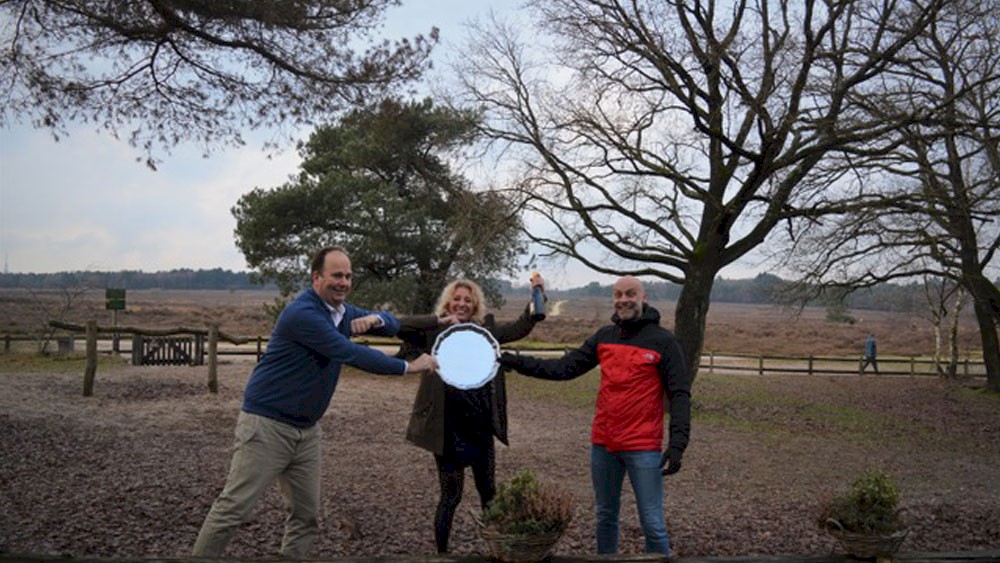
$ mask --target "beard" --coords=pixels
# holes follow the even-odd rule
[[[619,318],[623,320],[631,320],[636,318],[639,316],[641,309],[641,305],[635,304],[637,305],[631,305],[619,307],[617,311]]]

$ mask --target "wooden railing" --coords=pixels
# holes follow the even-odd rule
[[[806,356],[778,356],[735,354],[725,354],[713,352],[708,352],[702,355],[701,369],[710,373],[755,373],[759,375],[775,374],[830,375],[876,375],[873,369],[870,365],[862,371],[863,357]],[[879,370],[877,375],[900,376],[937,376],[939,365],[943,370],[947,363],[911,356],[886,356],[878,359]],[[970,376],[986,375],[984,361],[965,358],[959,360],[957,367],[957,375]]]
[[[166,337],[188,335],[207,339],[208,343],[208,387],[211,393],[218,393],[217,359],[218,342],[222,340],[235,344],[242,344],[248,342],[249,338],[227,334],[219,330],[218,325],[211,325],[206,329],[181,327],[169,329],[149,329],[134,327],[101,327],[93,320],[83,325],[79,325],[57,321],[50,321],[49,326],[74,333],[82,332],[86,334],[86,360],[84,376],[83,396],[93,395],[93,387],[97,364],[97,333],[116,334],[128,334],[144,336]],[[133,340],[133,360],[137,351],[142,351],[142,345],[137,346]],[[199,363],[202,358],[202,348],[196,346]]]
[[[99,335],[114,336],[114,352],[118,352],[117,339],[118,334],[133,334],[132,347],[120,352],[132,354],[132,364],[143,364],[135,354],[141,354],[144,347],[140,337],[157,337],[190,336],[195,344],[183,350],[191,365],[203,365],[207,358],[209,391],[218,392],[217,364],[219,356],[253,356],[259,362],[269,338],[263,336],[249,337],[226,334],[213,324],[206,329],[183,327],[164,329],[152,329],[136,327],[103,327],[90,320],[85,326],[50,320],[50,326],[69,332],[69,337],[56,336],[60,352],[72,351],[74,334],[85,333],[87,360],[84,379],[84,396],[93,394],[93,379],[96,371]],[[858,357],[810,356],[805,357],[733,354],[710,351],[702,355],[699,370],[703,373],[743,373],[761,375],[785,374],[816,375],[875,375],[870,367],[862,372],[862,359]],[[940,364],[932,360],[915,357],[885,357],[878,359],[880,376],[937,376]],[[958,362],[957,375],[968,377],[984,376],[986,371],[983,361],[964,358]],[[504,349],[517,353],[558,355],[566,350],[567,346],[522,348],[515,345]],[[4,352],[10,352],[12,342],[25,341],[37,341],[37,337],[8,335],[3,336]],[[357,339],[362,345],[394,347],[399,343],[393,339]],[[219,349],[219,341],[231,344],[229,348]]]

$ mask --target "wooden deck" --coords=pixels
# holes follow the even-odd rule
[[[267,558],[254,559],[177,557],[169,558],[100,558],[51,555],[0,553],[0,563],[211,563],[266,562],[299,563],[478,563],[489,560],[481,556],[438,556],[434,555],[390,556],[367,558],[313,558],[298,560]],[[860,560],[840,555],[813,556],[781,555],[777,556],[700,557],[683,557],[671,559],[670,563],[855,563]],[[1000,549],[994,550],[958,552],[930,552],[926,553],[912,552],[901,553],[889,561],[900,563],[1000,563]],[[664,562],[663,558],[650,555],[605,556],[587,555],[559,555],[548,558],[547,563],[643,563]]]

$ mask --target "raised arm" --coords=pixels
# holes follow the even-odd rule
[[[521,314],[516,320],[490,327],[491,332],[497,340],[501,344],[518,340],[527,336],[532,330],[537,323],[537,321],[532,320],[530,301],[525,307]],[[533,292],[537,286],[542,289],[544,296],[544,281],[540,274],[536,272],[532,274],[530,290]]]
[[[516,341],[530,334],[536,323],[530,319],[530,308],[526,305],[520,316],[513,321],[497,324],[489,330],[500,344]]]

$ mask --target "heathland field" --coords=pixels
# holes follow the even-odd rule
[[[878,336],[880,356],[930,356],[934,349],[934,332],[930,322],[917,314],[858,310],[849,312],[857,321],[853,324],[825,322],[825,310],[807,307],[801,314],[774,306],[724,303],[712,303],[706,329],[705,352],[802,356],[815,355],[859,356],[867,330]],[[117,316],[119,325],[152,328],[186,327],[205,328],[208,323],[218,322],[225,333],[248,336],[267,335],[273,322],[262,306],[278,297],[274,292],[245,290],[130,290],[127,295],[127,308]],[[63,291],[30,292],[0,289],[0,334],[34,334],[52,318],[81,323],[94,318],[101,326],[111,326],[111,312],[105,310],[104,291],[93,290],[74,297],[66,308],[69,296]],[[549,309],[558,312],[537,327],[529,340],[560,344],[578,344],[611,316],[610,296],[578,299],[552,299]],[[959,340],[961,355],[975,357],[980,347],[974,320],[968,314],[962,318]],[[495,314],[501,319],[516,316],[527,300],[526,296],[508,296],[506,305]],[[663,315],[663,325],[673,328],[674,304],[670,302],[653,302]]]

